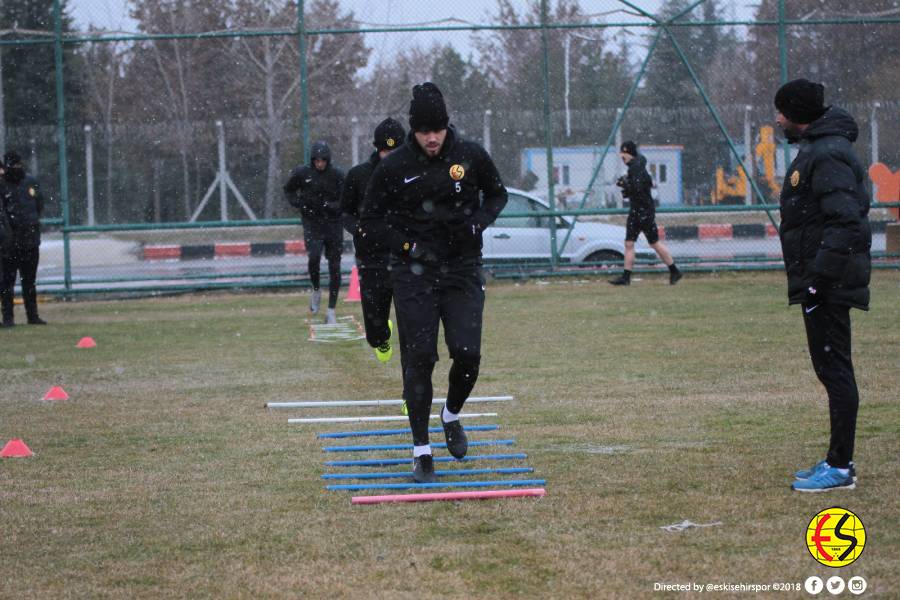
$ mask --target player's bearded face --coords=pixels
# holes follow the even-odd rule
[[[417,142],[427,155],[433,157],[438,155],[446,138],[447,130],[443,129],[438,131],[416,131],[414,134]]]
[[[776,123],[782,130],[789,141],[795,142],[799,139],[802,132],[802,128],[788,119],[779,111],[776,116]]]

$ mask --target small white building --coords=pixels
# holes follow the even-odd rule
[[[553,147],[554,179],[554,189],[558,203],[565,202],[566,207],[575,208],[580,204],[595,169],[599,162],[603,147],[599,146]],[[682,174],[682,159],[683,145],[647,145],[638,147],[638,152],[646,157],[649,171],[653,180],[653,196],[660,205],[683,205]],[[586,208],[622,206],[621,188],[615,185],[616,180],[627,171],[618,154],[617,148],[611,146],[603,163],[602,169],[585,204]],[[546,199],[548,193],[546,147],[532,147],[523,149],[521,156],[521,171],[524,177],[530,171],[537,179],[532,193]]]

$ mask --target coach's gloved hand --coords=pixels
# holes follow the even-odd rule
[[[819,305],[824,301],[824,291],[825,285],[823,281],[816,279],[807,287],[803,304],[807,308]]]

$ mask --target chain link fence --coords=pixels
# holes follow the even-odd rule
[[[405,124],[411,85],[431,79],[443,90],[456,131],[487,146],[512,194],[506,211],[484,237],[486,261],[498,275],[602,272],[622,262],[626,204],[614,182],[625,171],[616,151],[623,140],[635,140],[648,160],[663,238],[678,262],[694,269],[781,268],[776,197],[791,153],[774,127],[773,94],[782,81],[801,76],[824,82],[828,102],[848,109],[860,125],[856,149],[865,165],[884,164],[889,175],[871,188],[882,203],[872,210],[876,262],[895,267],[897,255],[887,251],[885,224],[897,218],[890,176],[900,165],[900,1],[770,0],[731,3],[718,0],[539,0],[459,0],[455,3],[345,0],[55,0],[51,7],[36,0],[0,0],[0,147],[19,151],[48,194],[38,287],[45,292],[76,293],[302,285],[306,282],[300,221],[280,191],[292,168],[306,162],[311,141],[322,139],[331,145],[335,164],[345,170],[369,157],[374,125],[389,115]],[[661,268],[643,239],[637,248],[641,269]],[[349,241],[343,266],[354,264]]]

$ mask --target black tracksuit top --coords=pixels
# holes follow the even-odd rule
[[[372,153],[368,160],[353,167],[349,170],[344,180],[341,198],[343,227],[353,236],[355,253],[360,266],[387,266],[389,257],[388,249],[375,244],[367,244],[367,237],[361,235],[359,214],[369,180],[375,168],[381,160],[378,151]]]
[[[0,208],[5,209],[7,218],[13,233],[13,242],[18,248],[36,247],[40,245],[40,220],[43,210],[44,199],[38,182],[32,177],[26,175],[20,182],[12,182],[5,178],[0,181]]]
[[[356,165],[349,170],[343,182],[341,196],[342,218],[344,227],[350,234],[357,236],[359,232],[359,213],[369,179],[380,160],[378,152],[373,152],[367,161]]]
[[[305,227],[323,224],[340,222],[341,216],[340,194],[344,176],[342,171],[332,165],[330,161],[324,171],[318,171],[313,165],[304,165],[294,169],[283,188],[285,197],[291,205],[300,210]]]
[[[629,199],[630,210],[642,216],[655,214],[655,208],[651,193],[652,185],[652,179],[646,168],[647,161],[643,155],[637,154],[627,165],[627,174],[625,178],[625,185],[622,192],[623,196]]]
[[[809,285],[817,285],[826,301],[863,309],[868,309],[872,238],[868,215],[871,201],[865,185],[866,174],[852,148],[858,134],[858,128],[852,116],[840,108],[830,107],[823,116],[809,124],[800,137],[798,153],[788,169],[780,195],[781,222],[779,230],[788,282],[789,304],[802,303]]]
[[[507,202],[507,193],[496,167],[485,149],[478,144],[459,138],[450,126],[439,155],[432,157],[426,156],[411,131],[404,145],[380,161],[371,176],[360,214],[361,235],[378,246],[389,250],[393,260],[404,262],[448,263],[481,259],[482,231],[495,221]]]

